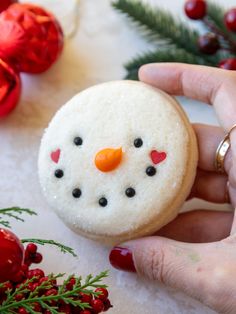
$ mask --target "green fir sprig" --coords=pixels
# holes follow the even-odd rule
[[[155,48],[151,51],[139,55],[125,65],[125,67],[128,73],[126,78],[131,79],[137,79],[138,70],[141,65],[152,62],[182,62],[194,64],[198,64],[212,66],[217,66],[221,60],[232,56],[232,48],[235,43],[232,36],[228,34],[223,22],[224,18],[224,10],[219,6],[208,1],[208,7],[207,16],[202,21],[207,29],[218,34],[224,46],[225,50],[219,50],[215,55],[206,55],[199,50],[197,42],[200,35],[199,32],[188,27],[185,23],[174,17],[167,11],[157,7],[153,8],[139,0],[116,0],[111,4],[115,9],[124,14],[128,19],[145,39],[152,43]]]
[[[10,207],[12,208],[8,208],[0,209],[0,225],[1,225],[7,228],[11,228],[10,222],[5,218],[12,218],[19,221],[24,222],[24,219],[20,216],[23,214],[33,215],[37,215],[38,214],[34,211],[30,209],[17,207]]]
[[[73,249],[60,243],[53,240],[39,239],[32,238],[30,239],[21,239],[21,242],[24,243],[33,243],[41,245],[49,244],[47,245],[53,245],[57,247],[61,250],[62,253],[68,253],[75,257],[77,257],[77,256]]]
[[[170,50],[164,49],[159,49],[154,51],[150,51],[144,54],[139,55],[125,65],[125,67],[127,71],[127,76],[124,78],[134,80],[138,80],[138,71],[140,67],[144,64],[158,62],[170,62],[170,60],[175,60],[175,62],[182,62],[186,63],[193,64],[199,63],[200,58],[183,50],[175,49],[177,50],[168,49]],[[212,65],[202,58],[201,60],[201,64],[206,65]]]
[[[49,275],[47,280],[41,283],[34,291],[30,291],[28,287],[29,283],[33,283],[36,278],[35,277],[26,281],[18,287],[13,291],[9,289],[6,293],[6,299],[0,307],[1,314],[8,314],[15,313],[19,308],[23,308],[32,314],[39,314],[34,310],[34,306],[36,303],[40,305],[42,309],[51,311],[52,314],[59,314],[59,307],[60,301],[82,310],[92,308],[88,303],[83,303],[78,297],[80,292],[97,296],[99,293],[92,290],[98,287],[105,287],[107,286],[100,283],[104,278],[108,276],[108,272],[105,271],[96,276],[88,275],[83,284],[81,277],[75,277],[73,274],[63,281],[63,282],[58,288],[57,294],[49,295],[45,295],[44,291],[54,287],[53,281],[63,278],[64,274],[52,275],[54,274]],[[67,286],[71,279],[72,278],[76,279],[72,289],[68,291]],[[15,297],[22,294],[28,296],[18,301],[17,301]],[[0,284],[0,289],[4,287],[4,284]]]

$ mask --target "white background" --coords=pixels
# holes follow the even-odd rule
[[[150,314],[205,313],[209,314],[213,312],[197,302],[179,292],[156,283],[155,284],[139,279],[134,275],[117,271],[111,268],[108,261],[109,248],[85,239],[75,234],[64,226],[51,210],[44,200],[38,183],[37,168],[37,157],[41,134],[56,111],[60,107],[76,93],[90,85],[105,81],[124,78],[125,72],[122,65],[137,53],[147,49],[147,44],[128,23],[126,19],[112,9],[109,0],[81,0],[76,8],[76,0],[36,0],[35,2],[45,2],[48,7],[52,7],[65,26],[66,33],[70,33],[73,28],[77,30],[74,37],[67,38],[63,55],[57,63],[45,74],[36,76],[22,75],[23,83],[23,91],[20,104],[14,112],[6,119],[0,121],[0,189],[1,193],[0,208],[16,205],[23,207],[32,208],[37,211],[38,217],[26,217],[25,223],[12,223],[14,232],[22,238],[37,237],[57,240],[75,248],[78,254],[78,259],[60,253],[52,247],[43,247],[39,249],[44,255],[43,269],[47,272],[60,272],[75,273],[84,276],[89,273],[96,274],[105,269],[110,269],[110,275],[106,282],[110,287],[110,295],[114,308],[109,312],[127,314],[137,313]],[[188,100],[182,99],[182,103],[192,121],[200,121],[206,123],[216,124],[216,120],[211,107]],[[187,21],[182,13],[183,0],[144,1],[166,8]],[[203,203],[195,201],[191,206],[203,207]],[[227,7],[236,5],[236,1],[228,0]],[[221,0],[219,3],[225,4],[226,1]],[[198,22],[190,25],[198,26]]]

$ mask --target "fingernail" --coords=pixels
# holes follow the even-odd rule
[[[109,259],[112,266],[117,269],[130,272],[136,272],[136,271],[133,260],[132,252],[128,248],[118,247],[114,247],[110,253]]]

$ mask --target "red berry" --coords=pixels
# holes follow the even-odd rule
[[[15,295],[15,300],[18,301],[22,301],[20,300],[24,299],[24,294],[20,293],[20,294]]]
[[[92,314],[92,312],[88,310],[83,310],[78,313],[82,314]]]
[[[41,305],[38,303],[34,303],[33,308],[34,311],[37,312],[41,313],[42,309]]]
[[[45,275],[43,271],[44,270],[42,270],[38,268],[37,269],[29,270],[27,274],[27,278],[30,279],[34,277],[36,277],[38,279],[44,277]]]
[[[225,24],[230,31],[236,32],[236,8],[232,8],[232,9],[228,11],[225,15],[224,20]]]
[[[18,1],[16,0],[1,0],[0,3],[0,12],[4,11],[5,10],[12,4]]]
[[[230,70],[236,70],[236,58],[227,58],[229,59],[225,59],[220,62],[219,65],[220,68]]]
[[[101,313],[104,309],[104,304],[101,300],[97,299],[95,299],[91,301],[91,304],[92,308],[95,312],[96,313]]]
[[[8,281],[4,283],[4,285],[0,290],[0,295],[2,294],[6,294],[4,293],[8,290],[11,290],[13,287],[12,283],[9,281]]]
[[[33,243],[29,243],[26,247],[26,252],[30,254],[35,254],[37,251],[37,245]]]
[[[198,45],[201,52],[211,55],[217,52],[217,51],[220,47],[219,41],[217,37],[214,33],[209,33],[205,35],[199,37],[198,41]]]
[[[32,292],[40,285],[37,283],[29,282],[28,285],[28,289]]]
[[[99,300],[105,301],[108,297],[108,293],[107,289],[99,287],[100,288],[96,288],[95,291],[96,292],[100,292],[100,294],[96,296],[96,299],[101,299]]]
[[[109,299],[108,299],[104,301],[104,312],[109,310],[112,306]]]
[[[32,258],[32,262],[37,264],[41,263],[41,262],[43,258],[42,254],[37,252]]]
[[[50,288],[52,289],[47,290],[45,294],[45,296],[56,295],[57,295],[58,291],[54,288]]]
[[[76,279],[72,277],[69,281],[67,285],[66,284],[66,289],[70,291],[72,290],[76,282]]]
[[[71,310],[71,308],[69,304],[62,304],[64,305],[60,305],[59,308],[59,313],[69,314],[72,313]]]
[[[23,272],[21,269],[18,273],[13,276],[11,280],[15,283],[21,283],[25,280],[26,276],[24,272]]]
[[[82,292],[80,292],[79,295],[79,299],[80,299],[82,303],[90,303],[92,301],[92,297],[91,294],[86,294]]]
[[[21,314],[28,314],[29,313],[25,308],[21,307],[18,309],[18,313]]]
[[[206,12],[206,2],[203,0],[189,0],[187,1],[186,2],[184,8],[186,15],[191,19],[196,20],[201,19],[205,16]]]
[[[0,229],[0,250],[1,254],[0,263],[0,282],[4,282],[8,280],[10,280],[20,271],[23,260],[24,249],[23,246],[18,238],[13,233],[8,230],[4,229]],[[1,115],[1,90],[0,93],[0,117]],[[1,64],[0,62],[0,66],[1,68]],[[0,73],[0,77],[1,79],[1,75]],[[1,69],[0,72],[1,74]]]

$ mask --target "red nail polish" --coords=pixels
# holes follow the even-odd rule
[[[116,247],[114,247],[110,253],[109,259],[112,266],[117,269],[125,271],[133,272],[137,272],[136,271],[133,260],[132,253],[128,248]]]

